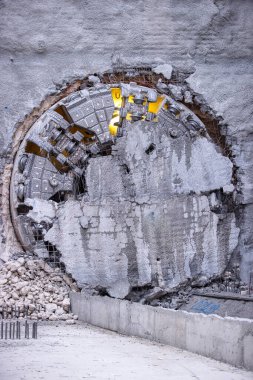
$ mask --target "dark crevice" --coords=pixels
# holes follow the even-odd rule
[[[153,72],[151,67],[137,67],[135,68],[115,69],[104,74],[100,76],[101,82],[105,84],[113,84],[121,82],[126,83],[135,82],[139,85],[151,88],[155,88],[159,79],[162,79],[164,83],[169,84],[171,81],[165,78],[161,74],[157,74]]]
[[[64,263],[61,260],[61,254],[54,244],[53,246],[49,241],[44,241],[46,249],[47,249],[49,256],[50,257],[43,259],[53,268],[60,268],[62,272],[66,273],[66,268]]]
[[[132,287],[130,292],[129,293],[125,298],[127,300],[134,302],[138,302],[149,292],[154,288],[154,286],[150,284],[147,284],[143,286],[134,286]]]
[[[97,293],[97,295],[102,296],[106,296],[110,297],[110,296],[105,287],[99,286],[95,287],[94,289]]]
[[[57,203],[61,203],[66,201],[66,192],[62,191],[57,191],[59,192],[56,192],[53,196],[48,199],[51,200]]]
[[[129,174],[130,172],[130,170],[127,164],[124,164],[122,165],[123,171],[125,174]]]
[[[235,204],[234,198],[232,193],[227,193],[229,194],[224,193],[222,189],[215,191],[216,196],[219,203],[218,202],[218,206],[210,207],[211,211],[217,214],[225,214],[235,212],[238,208],[239,206]]]
[[[209,114],[202,111],[201,112],[201,107],[195,103],[191,104],[185,103],[182,100],[182,103],[190,109],[203,123],[204,124],[209,135],[214,142],[216,144],[220,147],[224,156],[226,156],[231,159],[232,158],[232,154],[231,149],[227,143],[226,141],[226,137],[225,135],[221,133],[221,120],[217,119]],[[195,100],[193,96],[193,103],[194,101]]]
[[[54,111],[61,115],[68,123],[72,124],[73,122],[73,120],[69,113],[70,112],[68,112],[66,107],[62,105],[59,105]]]
[[[17,214],[20,215],[24,215],[28,214],[29,211],[33,209],[32,208],[31,206],[28,206],[24,204],[18,204],[17,210]]]
[[[154,145],[156,144],[151,143],[147,149],[145,151],[146,154],[149,155],[154,151],[156,146]]]

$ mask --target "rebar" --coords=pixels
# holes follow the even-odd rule
[[[20,323],[18,320],[16,323],[16,339],[20,339],[21,338],[20,329]]]
[[[11,332],[12,334],[12,322],[10,322],[9,325],[9,338],[10,340],[12,336]]]
[[[15,322],[13,322],[12,327],[12,339],[15,339]]]
[[[33,339],[37,339],[37,322],[33,322],[32,329],[32,337]]]
[[[8,323],[5,323],[5,338],[7,341],[8,335]]]
[[[26,319],[25,324],[25,338],[28,339],[29,339],[29,325]]]

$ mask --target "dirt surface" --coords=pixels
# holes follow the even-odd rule
[[[67,379],[76,380],[83,379],[138,380],[157,379],[161,380],[165,379],[232,380],[246,380],[253,379],[253,374],[243,370],[175,348],[154,343],[134,337],[128,337],[80,323],[69,326],[61,322],[55,323],[41,323],[38,328],[38,340],[26,340],[22,337],[20,341],[4,340],[0,341],[0,380],[36,380],[45,379],[50,380]]]

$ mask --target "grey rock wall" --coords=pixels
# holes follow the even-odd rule
[[[56,211],[53,227],[47,233],[44,237],[60,251],[67,270],[76,279],[79,286],[104,287],[112,297],[124,298],[132,288],[148,285],[168,288],[176,286],[188,279],[198,278],[204,275],[208,278],[220,274],[224,271],[237,244],[239,230],[236,226],[234,212],[218,212],[221,204],[216,192],[223,188],[231,187],[232,165],[229,159],[221,155],[213,143],[203,136],[192,140],[186,133],[177,138],[171,137],[168,129],[152,124],[135,123],[127,129],[125,136],[119,139],[113,149],[113,156],[92,158],[86,172],[87,194],[79,201],[69,200]],[[147,149],[151,143],[155,148],[151,153]]]
[[[168,63],[184,72],[190,86],[195,93],[201,95],[206,103],[223,121],[227,140],[231,147],[238,181],[237,186],[237,199],[239,207],[236,223],[240,230],[238,251],[241,256],[241,274],[244,281],[248,280],[249,272],[253,265],[252,216],[253,181],[252,123],[251,119],[252,107],[252,64],[252,48],[251,25],[253,6],[251,0],[185,1],[161,0],[158,5],[152,1],[120,1],[102,2],[97,0],[89,1],[29,1],[25,0],[13,1],[1,0],[0,5],[0,23],[1,27],[0,48],[1,85],[0,100],[1,107],[0,148],[0,165],[2,174],[7,163],[11,161],[11,155],[14,133],[24,118],[48,96],[59,92],[67,83],[91,73],[100,72],[116,66],[153,65]],[[223,158],[219,156],[221,164],[214,167],[207,166],[207,173],[215,173],[215,181],[225,173],[224,180],[219,179],[214,188],[219,184],[226,185],[232,166],[227,162],[229,169],[223,170]],[[177,178],[171,185],[172,190],[178,184],[181,206],[187,201],[187,192],[196,185],[196,181],[177,183]],[[3,215],[5,219],[7,210],[9,166],[1,177],[0,197],[4,188]],[[5,250],[7,231],[11,229],[10,222],[2,224],[2,228],[0,245],[1,253]],[[221,222],[237,234],[237,230],[234,226],[233,217],[228,222]],[[178,169],[182,179],[185,166],[174,154],[174,160],[181,162]],[[199,184],[201,191],[205,191],[206,181],[201,180]],[[205,196],[196,196],[198,202],[207,203]],[[117,166],[112,169],[117,177],[122,168]],[[118,185],[117,191],[121,192],[126,187],[124,183]],[[147,181],[147,186],[152,189],[154,181]],[[218,217],[206,208],[213,219]],[[130,181],[136,182],[134,171]],[[213,241],[219,240],[217,233]],[[152,207],[143,205],[138,207]]]

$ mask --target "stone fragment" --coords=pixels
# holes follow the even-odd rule
[[[15,291],[14,290],[11,294],[11,296],[14,300],[18,300],[19,298],[19,296],[17,292]]]
[[[49,320],[52,321],[56,321],[58,319],[56,315],[52,314],[49,316]]]
[[[24,275],[26,272],[26,268],[23,266],[22,266],[18,268],[17,271],[19,275]]]
[[[36,262],[33,260],[27,260],[25,265],[27,269],[31,270],[35,270],[37,267]]]
[[[69,286],[71,286],[73,283],[72,279],[66,274],[63,274],[62,278],[65,283]]]
[[[32,311],[36,310],[36,308],[35,304],[30,303],[28,306],[30,308],[28,309]]]
[[[77,322],[73,319],[67,319],[66,322],[67,325],[72,325],[76,323]]]
[[[145,301],[151,301],[155,299],[163,296],[167,294],[167,290],[165,289],[163,289],[159,287],[156,287],[154,288],[144,297]]]
[[[53,303],[50,303],[46,304],[46,312],[49,313],[54,313],[57,309],[57,305]]]
[[[16,262],[11,262],[8,264],[8,268],[10,272],[14,272],[18,270],[17,269],[21,266],[21,264],[15,261]]]
[[[28,293],[30,289],[28,286],[25,286],[20,289],[20,293],[22,296],[26,296]]]
[[[184,97],[185,103],[187,103],[191,104],[192,102],[192,96],[190,92],[190,90],[189,92],[188,90],[184,92]]]
[[[50,278],[52,280],[50,281],[58,282],[62,282],[62,278],[59,276],[54,276]]]
[[[65,298],[62,302],[62,306],[65,311],[68,312],[70,307],[70,302],[69,298]]]
[[[64,309],[63,308],[58,306],[58,307],[55,312],[56,315],[59,316],[63,314],[64,314]]]
[[[59,315],[59,319],[65,321],[69,319],[69,315],[67,314],[61,314],[63,315]]]
[[[175,100],[182,100],[183,98],[182,87],[170,84],[168,86],[171,93]]]
[[[88,79],[91,84],[95,85],[101,82],[99,77],[94,75],[90,75],[89,74]]]
[[[18,282],[15,286],[17,290],[19,290],[28,284],[28,282],[26,281],[22,281]]]
[[[45,262],[44,261],[40,261],[40,268],[45,272],[48,274],[50,274],[54,272],[54,269]]]
[[[172,72],[173,68],[170,64],[161,64],[159,65],[154,68],[153,67],[153,72],[155,72],[157,74],[161,74],[167,79],[171,79]]]
[[[17,259],[17,261],[22,267],[25,263],[25,259],[22,257],[21,257]]]
[[[229,185],[225,185],[223,188],[223,192],[226,194],[232,193],[234,190],[234,185],[232,184],[227,184]]]

